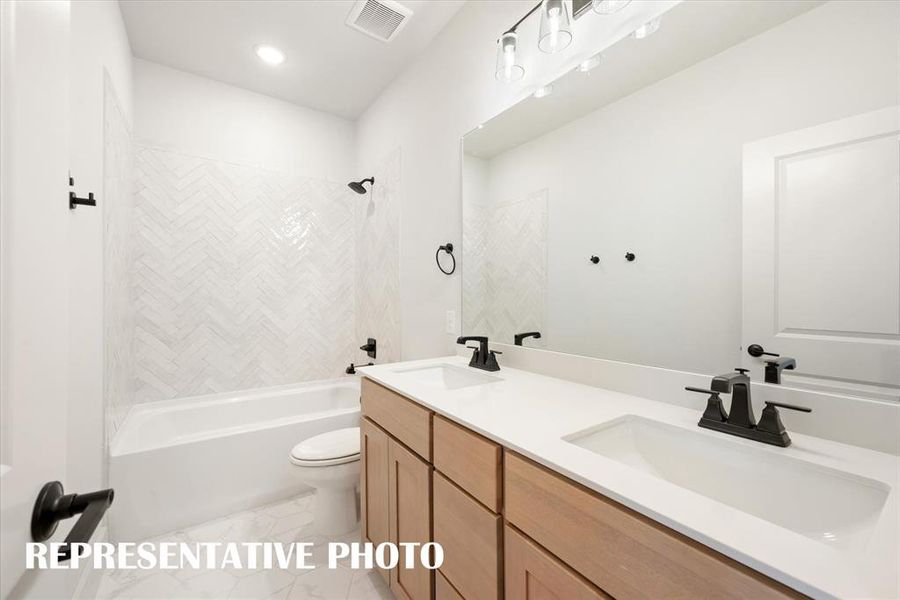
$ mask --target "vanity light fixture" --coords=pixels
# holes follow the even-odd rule
[[[547,53],[553,53],[563,50],[573,42],[571,0],[541,0],[504,33],[500,37],[497,42],[497,56],[495,74],[496,78],[500,81],[509,83],[521,79],[525,73],[524,67],[520,64],[518,54],[518,39],[517,30],[518,26],[534,13],[540,9],[541,16],[538,46],[541,51]]]
[[[592,4],[592,8],[595,13],[606,15],[613,14],[621,10],[631,2],[631,0],[593,0]]]
[[[553,86],[549,84],[538,88],[538,89],[533,92],[533,97],[537,99],[543,98],[549,96],[553,91]]]
[[[596,55],[586,59],[579,63],[575,70],[582,73],[588,73],[595,68],[601,64],[602,58],[600,54]]]
[[[569,3],[565,0],[543,0],[541,6],[541,16],[538,46],[543,53],[556,53],[568,47],[573,41],[572,27]]]
[[[658,30],[660,26],[660,18],[657,17],[638,27],[631,35],[634,38],[639,40],[647,38]]]
[[[524,76],[524,69],[518,62],[517,51],[518,35],[513,29],[504,33],[498,41],[497,59],[495,75],[498,80],[507,83],[519,80]]]
[[[257,57],[263,62],[272,66],[277,66],[281,64],[285,61],[285,55],[282,51],[275,47],[267,44],[259,44],[254,47],[254,51]]]

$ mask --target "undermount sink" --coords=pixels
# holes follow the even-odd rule
[[[878,481],[737,443],[633,415],[626,416],[564,437],[565,441],[643,472],[821,542],[840,548],[855,548],[866,543],[890,492],[889,486]]]
[[[394,372],[405,374],[423,384],[447,390],[451,390],[500,381],[500,378],[466,368],[449,365],[431,365],[429,366],[399,370]]]

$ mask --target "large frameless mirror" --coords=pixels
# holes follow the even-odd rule
[[[713,375],[743,365],[762,375],[767,361],[793,357],[797,366],[778,366],[781,382],[897,400],[900,383],[900,144],[898,121],[900,78],[900,4],[893,2],[766,2],[731,0],[681,3],[662,15],[658,30],[640,40],[629,36],[464,137],[463,194],[463,332],[489,336],[493,341]]]

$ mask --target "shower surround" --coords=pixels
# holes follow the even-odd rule
[[[379,363],[399,359],[398,199],[400,159],[399,149],[382,161],[375,193],[360,198],[343,183],[200,157],[137,142],[134,146],[134,204],[128,285],[132,310],[132,330],[110,341],[132,346],[115,350],[133,359],[107,374],[110,381],[128,380],[129,400],[118,402],[119,409],[134,403],[240,390],[339,377],[349,362],[363,359],[358,347],[369,336],[379,339]]]

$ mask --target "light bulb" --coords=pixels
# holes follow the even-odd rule
[[[538,46],[541,51],[547,53],[554,53],[562,50],[570,45],[573,39],[569,6],[566,0],[543,0],[541,7],[541,19]]]
[[[517,34],[511,31],[503,34],[498,41],[498,51],[495,75],[498,80],[505,82],[511,82],[521,79],[524,75],[524,69],[521,65],[517,64]]]

